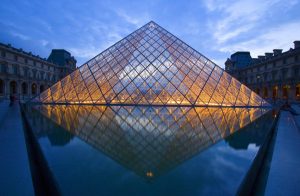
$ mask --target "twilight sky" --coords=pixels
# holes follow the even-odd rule
[[[79,66],[102,51],[151,20],[157,23],[206,56],[222,67],[226,59],[234,52],[240,50],[251,51],[252,58],[270,51],[276,48],[287,50],[293,46],[293,41],[300,40],[300,0],[243,0],[239,1],[233,0],[184,0],[180,1],[174,0],[144,0],[125,0],[121,1],[97,0],[84,0],[80,1],[70,0],[2,0],[0,10],[0,42],[12,44],[15,48],[22,48],[42,57],[48,57],[52,48],[64,48],[73,54],[78,62],[77,66]]]

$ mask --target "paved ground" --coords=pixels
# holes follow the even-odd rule
[[[298,126],[298,130],[300,130],[300,115],[295,115],[294,117],[297,125]],[[298,104],[299,105],[294,104],[296,105],[292,105],[292,108],[299,114],[300,114],[300,105]]]
[[[286,111],[282,111],[279,120],[277,133],[271,165],[268,179],[266,188],[265,195],[300,195],[300,131],[296,125],[296,121],[294,117],[290,112]]]
[[[8,101],[2,101],[0,104],[0,195],[34,195],[34,193],[28,159],[25,141],[22,122],[21,116],[18,103],[13,106],[9,107]]]

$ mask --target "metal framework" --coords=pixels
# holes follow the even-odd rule
[[[269,126],[268,119],[271,115],[263,115],[270,111],[268,108],[242,108],[220,107],[165,107],[143,106],[103,106],[81,105],[43,105],[36,105],[28,112],[38,134],[42,132],[47,134],[47,128],[49,128],[48,133],[53,136],[53,127],[48,125],[41,118],[40,112],[46,117],[45,120],[51,120],[68,131],[80,138],[87,143],[93,146],[122,165],[130,169],[139,175],[148,178],[154,178],[173,168],[224,138],[245,127],[251,129],[266,130],[265,125]],[[264,125],[259,125],[255,124],[258,118]],[[246,126],[252,124],[252,127]]]
[[[203,105],[216,106],[268,106],[269,104],[259,96],[227,73],[221,68],[204,56],[152,21],[142,27],[107,49],[55,84],[33,100],[34,102],[51,103],[92,104],[104,104],[111,105],[115,104],[138,105],[188,105],[199,106]]]

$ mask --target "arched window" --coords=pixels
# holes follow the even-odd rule
[[[283,90],[282,97],[282,98],[287,99],[288,99],[289,90],[290,86],[287,85],[283,86],[282,92]]]
[[[34,82],[31,87],[31,91],[32,95],[36,95],[37,91],[37,86]]]
[[[26,82],[23,82],[22,85],[22,95],[27,95],[28,91],[28,86]]]
[[[273,89],[272,96],[274,99],[278,97],[278,86],[274,86]]]
[[[7,64],[3,62],[0,64],[0,69],[1,67],[0,72],[2,73],[6,73],[7,71]]]
[[[4,84],[3,80],[0,79],[0,94],[4,94]]]

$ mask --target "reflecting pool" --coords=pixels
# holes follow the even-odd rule
[[[223,194],[231,195],[237,192],[261,146],[264,143],[274,119],[271,112],[266,108],[197,107],[108,106],[78,105],[28,105],[26,109],[26,114],[33,132],[61,193],[65,195],[164,195],[168,194],[175,195]]]

